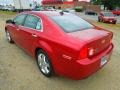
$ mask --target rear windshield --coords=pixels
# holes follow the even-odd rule
[[[92,25],[86,21],[75,15],[62,15],[60,16],[53,16],[51,17],[64,31],[68,33],[73,32],[84,30],[88,29],[93,28],[93,25]]]

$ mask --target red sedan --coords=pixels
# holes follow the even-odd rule
[[[39,68],[43,75],[49,77],[53,75],[53,73],[71,78],[71,79],[75,79],[77,80],[85,78],[89,76],[97,71],[105,65],[110,59],[111,54],[113,49],[112,39],[113,37],[113,33],[108,31],[101,28],[99,28],[89,23],[77,16],[69,13],[58,12],[54,11],[46,11],[36,12],[30,11],[32,12],[24,12],[15,17],[13,20],[8,20],[7,19],[5,28],[6,36],[9,42],[12,43],[14,42],[21,47],[27,52],[34,57],[35,57]]]
[[[98,17],[98,21],[100,22],[104,22],[109,23],[116,24],[117,20],[117,19],[113,13],[111,12],[101,12],[99,16]]]
[[[113,10],[112,13],[116,15],[120,15],[120,9],[115,9],[117,10]]]

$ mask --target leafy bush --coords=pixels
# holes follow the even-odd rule
[[[75,11],[78,12],[82,12],[83,11],[83,7],[81,6],[77,6],[79,7],[75,7]]]

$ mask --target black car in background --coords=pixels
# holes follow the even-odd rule
[[[86,10],[85,13],[85,15],[98,15],[96,14],[98,13],[93,10]]]

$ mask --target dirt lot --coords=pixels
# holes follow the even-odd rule
[[[105,67],[90,77],[83,80],[76,81],[72,80],[59,76],[55,76],[51,78],[47,78],[42,75],[39,71],[37,67],[36,62],[33,58],[24,52],[24,51],[14,44],[9,44],[6,39],[4,31],[5,21],[8,17],[12,17],[12,15],[5,15],[0,13],[0,90],[120,90],[120,45],[120,24],[115,25],[99,23],[95,22],[92,22],[97,25],[105,28],[113,32],[114,34],[114,39],[113,41],[115,46],[111,60]]]

